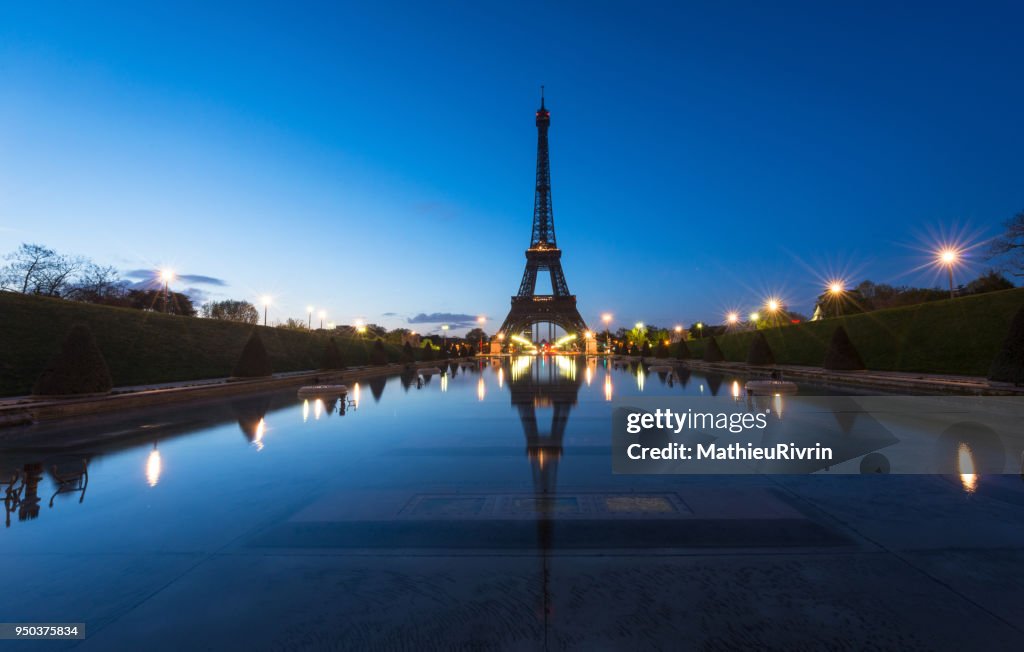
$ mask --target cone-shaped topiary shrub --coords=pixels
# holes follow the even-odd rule
[[[422,360],[427,361],[431,361],[435,360],[436,356],[435,350],[433,346],[428,342],[423,348],[423,353]]]
[[[703,360],[707,362],[723,362],[725,359],[720,347],[717,342],[716,338],[712,336],[707,342],[704,349]]]
[[[377,339],[374,343],[369,356],[369,363],[372,365],[384,365],[388,363],[388,357],[381,340]]]
[[[37,380],[33,388],[33,395],[61,395],[100,393],[111,391],[112,381],[108,366],[102,353],[99,349],[89,328],[83,324],[76,324],[70,329],[61,346],[61,350],[53,359]]]
[[[858,352],[849,337],[844,327],[840,325],[833,333],[824,357],[823,368],[831,370],[864,370],[865,366]]]
[[[415,355],[411,345],[407,340],[402,347],[401,362],[407,364],[415,362]]]
[[[668,358],[669,354],[669,347],[664,341],[660,341],[655,348],[655,352],[654,353],[655,357],[661,359]]]
[[[756,331],[749,347],[747,358],[747,364],[754,365],[774,365],[776,360],[767,340],[762,331]]]
[[[651,347],[649,343],[645,341],[640,351],[641,355],[645,357],[649,357],[652,353]]]
[[[681,360],[688,359],[692,356],[688,346],[684,340],[680,340],[677,344],[676,353],[676,359]]]
[[[243,349],[232,375],[236,377],[262,377],[271,375],[272,371],[268,357],[264,346],[257,330],[253,330]]]
[[[995,358],[989,373],[989,378],[994,381],[1009,382],[1018,385],[1024,384],[1024,306],[1017,312],[1011,321],[1009,330],[1000,349]]]
[[[334,370],[343,369],[345,365],[343,358],[337,346],[335,339],[332,336],[326,343],[323,354],[320,368],[326,370]]]

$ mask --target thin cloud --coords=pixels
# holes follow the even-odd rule
[[[476,319],[475,315],[456,313],[421,313],[406,320],[410,324],[422,324],[445,323],[454,326],[466,326],[475,323]]]
[[[225,287],[228,285],[226,281],[216,277],[194,274],[175,274],[174,280],[187,283]],[[126,278],[137,279],[143,282],[147,282],[159,279],[160,274],[159,270],[147,269],[135,269],[122,272]]]

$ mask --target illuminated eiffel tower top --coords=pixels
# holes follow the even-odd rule
[[[536,248],[557,247],[554,224],[551,196],[551,185],[548,140],[548,131],[550,124],[550,114],[547,110],[544,103],[543,85],[541,91],[541,104],[536,113],[536,124],[538,131],[535,200],[534,204],[533,223],[530,248]]]

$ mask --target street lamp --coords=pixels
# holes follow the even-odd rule
[[[840,300],[845,291],[845,283],[840,280],[834,280],[829,283],[828,292],[834,305],[834,317],[840,317]]]
[[[324,326],[324,320],[326,317],[326,311],[324,310],[320,310],[319,312],[320,324],[320,330],[323,330]]]
[[[313,306],[307,306],[308,317],[308,321],[307,330],[311,330],[311,324],[312,314],[314,309]]]
[[[945,247],[937,252],[937,260],[939,264],[946,267],[948,271],[950,298],[954,298],[953,275],[953,268],[959,262],[960,256],[960,251],[953,247]]]
[[[766,302],[765,307],[776,327],[778,324],[778,315],[782,307],[781,301],[775,298],[770,297]]]
[[[169,314],[169,283],[174,280],[175,276],[174,272],[169,269],[164,269],[160,271],[160,277],[164,284],[164,312]]]
[[[606,333],[606,352],[610,353],[611,349],[610,344],[610,333],[609,326],[612,320],[613,315],[607,312],[602,314],[601,319],[605,325]]]
[[[264,308],[264,326],[267,326],[267,314],[269,305],[271,301],[271,296],[263,296],[261,300]]]
[[[739,315],[735,312],[729,312],[726,317],[727,322],[731,327],[737,324],[739,320]]]
[[[443,351],[447,352],[447,347],[446,343],[447,337],[447,332],[449,328],[449,324],[445,324],[441,326],[443,333]]]
[[[698,336],[701,340],[703,336],[702,334],[703,324],[704,323],[700,322],[699,321],[696,325],[696,326],[698,330]]]
[[[367,329],[365,322],[361,319],[357,319],[355,322],[357,332],[360,334],[366,333]]]
[[[486,321],[486,317],[481,315],[477,317],[477,323],[480,324],[481,333],[480,334],[480,343],[478,351],[482,356],[483,352],[483,345],[484,335],[483,326]]]

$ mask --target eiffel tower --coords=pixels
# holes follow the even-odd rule
[[[576,297],[570,294],[560,261],[561,251],[557,246],[554,225],[551,196],[550,168],[548,150],[548,130],[550,123],[550,114],[545,106],[542,86],[541,105],[536,114],[538,137],[535,199],[531,240],[530,246],[526,251],[526,268],[517,294],[511,298],[511,309],[498,332],[504,335],[518,335],[529,330],[534,326],[544,323],[560,327],[568,333],[581,334],[586,331],[587,327],[576,306]],[[551,294],[536,294],[538,271],[550,273]]]

